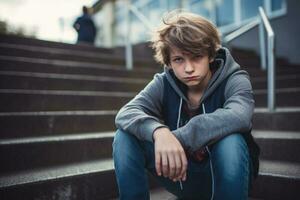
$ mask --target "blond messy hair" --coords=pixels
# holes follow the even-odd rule
[[[220,47],[221,42],[220,35],[216,27],[208,20],[198,15],[186,12],[173,11],[167,14],[163,19],[163,23],[153,32],[151,41],[152,45],[151,45],[155,52],[154,58],[161,64],[170,65],[170,53],[172,48],[176,48],[184,52],[190,53],[192,55],[200,55],[204,56],[208,55],[210,59],[215,57],[217,51]]]

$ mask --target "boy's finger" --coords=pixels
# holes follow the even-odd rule
[[[161,177],[161,154],[157,152],[155,152],[155,163],[156,171],[159,177],[160,175]]]
[[[165,176],[163,177],[167,177],[169,176],[169,172],[168,159],[166,153],[162,153],[161,158],[162,164],[161,162],[162,170],[162,174]]]
[[[181,160],[180,155],[176,154],[178,155],[175,155],[175,157],[176,169],[174,178],[177,180],[178,180],[182,177],[180,177],[182,168],[182,164]]]
[[[183,153],[185,152],[181,153],[181,160],[182,166],[180,176],[182,180],[184,176],[185,173],[186,175],[187,166],[188,164],[185,153]]]
[[[183,176],[182,181],[186,181],[186,171]]]
[[[174,156],[173,154],[168,154],[168,158],[169,172],[169,176],[167,176],[171,179],[173,179],[175,175],[176,169],[176,165],[175,161]]]

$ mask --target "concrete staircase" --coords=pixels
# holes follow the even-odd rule
[[[0,163],[0,199],[113,199],[118,197],[111,154],[112,150],[111,145],[114,134],[114,118],[118,109],[133,97],[151,78],[153,74],[162,70],[152,60],[142,59],[135,60],[136,68],[132,71],[126,71],[124,65],[125,61],[119,51],[114,50],[58,43],[0,35]],[[266,111],[266,73],[257,68],[259,61],[254,53],[234,50],[234,54],[250,73],[255,94],[256,108],[253,121],[254,127],[253,133],[261,149],[261,160],[260,173],[251,192],[251,199],[297,199],[300,195],[300,157],[297,153],[300,149],[300,105],[299,101],[300,87],[300,67],[291,66],[283,60],[279,60],[279,65],[277,69],[277,100],[278,110],[275,114]],[[173,195],[161,189],[156,189],[151,192],[152,199],[175,199]],[[151,188],[157,185],[154,180],[150,177]]]

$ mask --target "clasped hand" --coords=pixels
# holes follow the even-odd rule
[[[155,165],[157,174],[160,176],[162,175],[167,178],[167,177],[174,181],[180,181],[178,180],[184,181],[186,180],[187,160],[185,152],[181,144],[168,128],[165,127],[156,129],[153,135],[155,150]]]

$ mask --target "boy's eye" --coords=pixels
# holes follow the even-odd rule
[[[203,57],[202,55],[196,55],[195,54],[194,59],[199,59]]]
[[[180,57],[177,57],[173,59],[173,62],[178,63],[182,62],[184,60]]]

